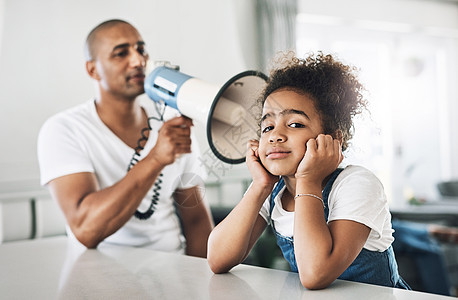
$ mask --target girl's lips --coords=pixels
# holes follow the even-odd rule
[[[285,151],[280,151],[278,152],[272,152],[268,153],[266,157],[269,159],[279,159],[287,157],[291,152]]]

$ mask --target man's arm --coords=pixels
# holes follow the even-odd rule
[[[135,165],[121,180],[109,187],[100,190],[96,176],[92,173],[77,173],[60,177],[49,182],[48,186],[53,197],[59,204],[75,237],[88,248],[95,248],[99,243],[122,227],[132,216],[164,167],[174,162],[178,154],[191,152],[191,146],[190,132],[191,120],[179,117],[166,121],[159,131],[158,139],[156,145],[146,157]]]
[[[88,248],[95,248],[99,243],[122,227],[132,216],[159,174],[162,168],[153,161],[148,161],[145,159],[137,164],[124,178],[114,185],[101,190],[99,186],[95,174],[91,173],[79,173],[63,176],[52,180],[48,185],[51,194],[58,202],[75,237]]]
[[[187,246],[186,247],[186,255],[197,256],[206,258],[208,237],[214,225],[212,217],[202,198],[202,196],[198,186],[187,189],[180,189],[175,191],[174,196],[178,209],[178,212],[181,218],[183,233],[186,239]]]

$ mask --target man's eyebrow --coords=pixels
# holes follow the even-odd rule
[[[293,109],[285,109],[278,114],[281,115],[285,115],[296,114],[301,115],[305,117],[309,120],[310,120],[310,118],[304,111]],[[276,114],[268,113],[261,118],[261,123],[266,119],[275,115]]]
[[[117,49],[129,47],[131,45],[128,43],[121,43],[123,44],[116,45],[113,49],[113,51],[117,50]],[[139,46],[144,46],[145,44],[145,42],[143,41],[138,41],[136,44],[137,48]]]

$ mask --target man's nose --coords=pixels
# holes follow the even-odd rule
[[[146,66],[147,58],[136,50],[132,51],[132,54],[130,58],[130,63],[133,67],[137,67],[139,66],[144,67]]]

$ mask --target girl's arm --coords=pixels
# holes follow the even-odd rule
[[[306,288],[313,289],[325,288],[341,275],[355,259],[364,245],[370,232],[370,228],[360,223],[347,220],[335,220],[328,225],[325,221],[323,203],[314,197],[306,196],[300,196],[295,201],[294,241],[294,247],[299,274],[301,282]],[[322,180],[338,166],[342,159],[341,148],[339,142],[330,136],[319,135],[316,140],[310,140],[307,144],[307,152],[299,166],[296,175],[296,194],[313,194],[322,198]]]
[[[218,224],[211,233],[208,242],[207,257],[211,270],[215,273],[223,273],[227,272],[233,267],[241,263],[245,259],[264,230],[266,226],[265,220],[258,214],[263,202],[259,199],[266,199],[269,194],[265,195],[265,189],[259,188],[252,185],[240,202],[223,221]]]
[[[257,153],[258,141],[250,141],[246,159],[247,165],[253,177],[253,181],[250,187],[242,199],[226,218],[215,227],[211,233],[208,242],[207,257],[210,267],[214,273],[222,273],[227,272],[233,267],[241,263],[247,256],[255,243],[266,227],[266,222],[259,214],[262,205],[271,192],[278,177],[274,176],[267,172],[261,164]]]

